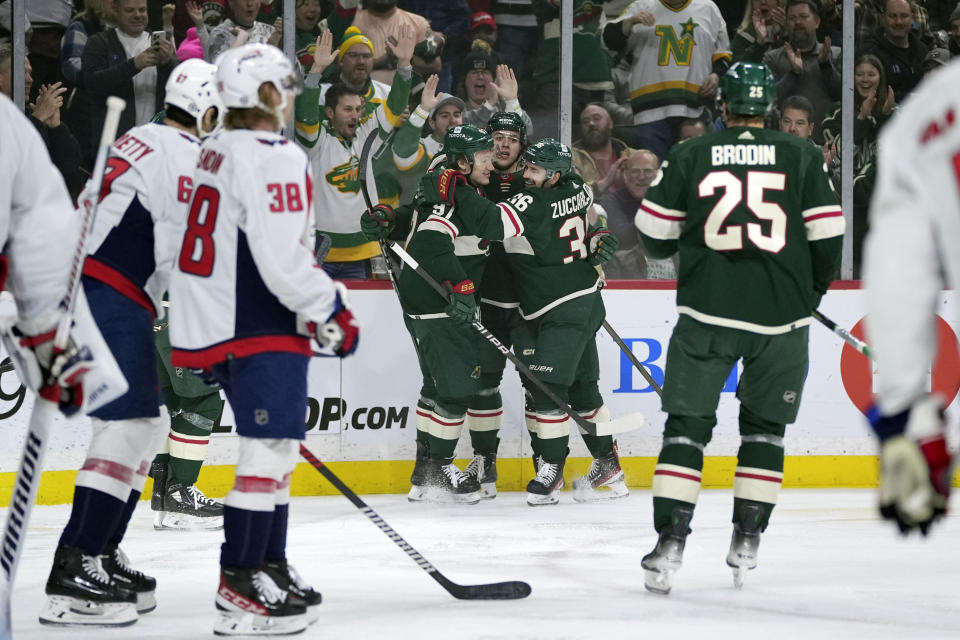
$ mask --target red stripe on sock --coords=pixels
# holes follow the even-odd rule
[[[271,478],[248,476],[238,476],[235,478],[234,489],[240,492],[247,493],[274,493],[279,483]]]
[[[89,471],[115,479],[128,484],[132,484],[133,478],[135,472],[132,468],[113,461],[96,458],[87,458],[80,470],[83,471]]]
[[[766,481],[776,483],[782,483],[782,479],[774,477],[740,472],[736,472],[734,477],[738,477]]]
[[[688,480],[694,481],[699,483],[702,479],[700,477],[668,470],[655,470],[655,475],[665,475],[672,476]]]

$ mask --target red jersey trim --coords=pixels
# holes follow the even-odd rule
[[[229,340],[203,349],[193,350],[188,350],[173,348],[171,352],[171,362],[174,366],[190,368],[206,368],[224,361],[230,358],[239,358],[267,352],[286,352],[312,356],[309,339],[303,336],[279,335],[275,336],[261,336]]]
[[[88,256],[84,263],[82,274],[106,284],[134,302],[150,311],[151,317],[156,318],[156,313],[152,302],[143,289],[134,283],[120,272],[91,256]]]

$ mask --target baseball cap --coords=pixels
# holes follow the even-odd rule
[[[922,68],[925,70],[948,64],[951,58],[949,50],[941,48],[933,48],[928,53],[923,61]]]
[[[463,100],[455,96],[448,93],[440,93],[438,96],[439,100],[435,107],[431,111],[428,117],[432,117],[442,107],[449,104],[455,104],[462,112],[465,108],[465,104]]]
[[[481,11],[471,14],[469,31],[471,31],[483,25],[489,26],[492,30],[497,30],[497,26],[493,17],[490,13]]]
[[[464,57],[464,73],[468,73],[471,71],[487,71],[494,75],[496,66],[493,56],[482,50],[473,50]]]

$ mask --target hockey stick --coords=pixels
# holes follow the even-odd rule
[[[858,352],[869,358],[873,358],[872,352],[868,344],[860,340],[854,336],[847,330],[840,326],[817,310],[813,310],[811,314],[813,318],[817,320],[841,338]]]
[[[0,614],[3,618],[0,628],[0,639],[5,640],[12,638],[10,605],[13,585],[23,546],[26,529],[39,486],[50,426],[59,412],[56,381],[48,378],[37,394],[29,423],[4,530],[0,558],[3,574],[0,578]],[[96,158],[89,196],[83,203],[84,211],[76,250],[73,259],[70,276],[62,305],[65,311],[58,324],[53,343],[53,353],[62,352],[67,344],[85,256],[86,239],[95,218],[108,152],[115,138],[120,116],[126,105],[124,100],[112,96],[107,99],[106,116]]]
[[[373,203],[369,193],[367,182],[367,168],[372,147],[378,136],[376,132],[372,132],[365,141],[361,151],[361,156],[359,160],[359,168],[358,173],[362,196],[368,209],[373,210]],[[399,293],[396,275],[393,264],[386,246],[386,242],[382,239],[378,241],[381,254],[385,262],[388,276],[392,284],[393,288],[399,299]],[[388,146],[396,130],[395,128],[382,143],[381,148]]]
[[[631,349],[628,347],[606,319],[604,319],[602,325],[605,330],[617,344],[621,350],[631,361],[635,367],[656,392],[662,398],[662,388],[653,378],[649,371],[643,365],[633,353]]]
[[[322,462],[301,443],[299,450],[302,457],[308,462],[400,548],[449,593],[457,599],[474,600],[508,600],[526,598],[531,592],[531,587],[528,583],[520,581],[511,581],[473,585],[460,585],[450,580],[445,576],[406,541],[367,504],[345,484]]]
[[[588,421],[574,411],[539,379],[531,371],[519,358],[487,329],[476,317],[471,324],[478,332],[515,366],[519,373],[527,378],[559,408],[565,412],[572,420],[588,434],[596,436],[610,435],[627,431],[631,431],[644,426],[645,418],[642,413],[632,413],[610,421],[596,423]],[[445,300],[449,301],[450,293],[445,289],[411,256],[396,243],[392,243],[391,248],[408,267],[412,269]]]

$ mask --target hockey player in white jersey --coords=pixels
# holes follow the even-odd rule
[[[878,416],[872,420],[881,448],[880,510],[883,517],[894,520],[904,534],[916,529],[925,534],[932,523],[946,512],[950,488],[951,455],[946,445],[942,397],[928,393],[927,381],[937,344],[936,322],[937,301],[943,287],[960,287],[960,122],[960,96],[956,89],[960,80],[960,63],[955,62],[926,81],[884,129],[880,137],[877,184],[870,210],[870,228],[865,247],[865,276],[868,332],[878,366],[876,393]]]
[[[99,194],[82,193],[81,197],[100,197],[97,215],[87,241],[87,257],[83,270],[83,285],[92,313],[129,384],[129,392],[91,414],[92,436],[86,458],[77,475],[71,516],[60,538],[46,587],[49,599],[39,621],[52,625],[121,626],[136,623],[139,614],[155,609],[155,579],[131,568],[119,545],[142,490],[149,465],[170,424],[159,395],[152,322],[161,312],[161,299],[166,290],[180,229],[185,225],[187,207],[193,187],[193,173],[200,144],[197,131],[212,127],[217,105],[212,66],[197,60],[181,64],[172,72],[166,86],[166,116],[162,124],[146,124],[130,130],[112,145]]]
[[[290,479],[305,431],[308,364],[312,354],[311,337],[342,358],[354,352],[360,332],[346,303],[346,289],[332,281],[316,263],[313,253],[310,165],[304,151],[278,133],[290,118],[300,84],[291,64],[277,48],[256,43],[230,50],[218,60],[217,83],[226,111],[225,130],[206,141],[200,155],[188,223],[170,285],[170,324],[173,366],[206,370],[221,384],[233,409],[239,438],[239,454],[234,485],[224,500],[224,541],[220,557],[221,570],[216,602],[219,613],[214,632],[224,635],[265,635],[298,633],[315,619],[321,595],[303,583],[287,562],[285,551]]]

